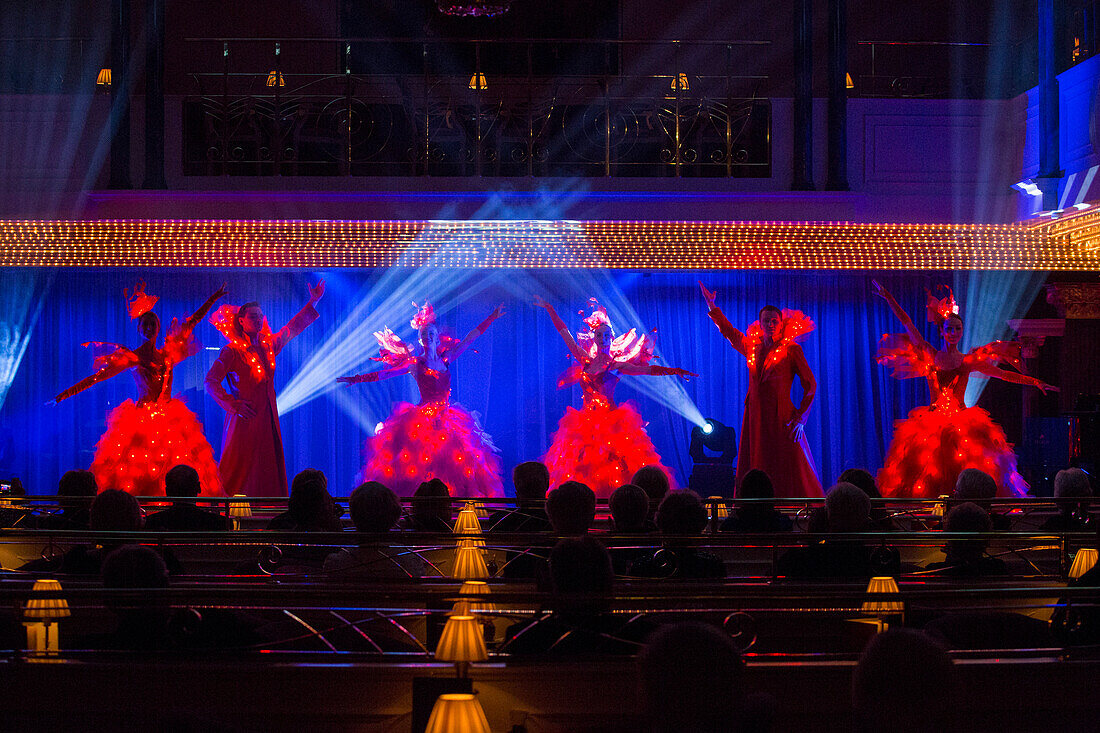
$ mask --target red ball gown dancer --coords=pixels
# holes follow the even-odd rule
[[[205,380],[206,390],[226,412],[219,471],[226,493],[253,496],[287,496],[288,492],[284,454],[274,387],[276,357],[287,343],[319,317],[315,305],[324,293],[324,281],[309,288],[310,300],[277,334],[273,334],[258,303],[248,303],[240,307],[223,306],[211,316],[210,321],[229,341],[207,373]]]
[[[734,327],[715,303],[716,293],[699,284],[708,307],[708,314],[731,345],[745,356],[750,375],[749,389],[746,395],[737,462],[737,485],[751,469],[762,469],[771,478],[777,497],[819,497],[823,495],[804,430],[806,416],[816,394],[816,381],[798,342],[814,329],[815,323],[800,311],[763,306],[756,321],[743,333]],[[793,404],[791,392],[795,375],[800,380],[803,396],[797,409]]]
[[[668,476],[671,488],[677,486],[670,470],[659,463],[661,459],[645,430],[645,423],[632,403],[614,404],[613,395],[620,374],[698,376],[683,369],[652,365],[653,347],[651,341],[633,330],[615,339],[605,308],[598,305],[584,321],[589,329],[574,337],[551,305],[536,295],[535,304],[545,309],[576,362],[559,381],[558,388],[579,382],[582,386],[583,409],[567,407],[544,460],[549,470],[551,488],[570,480],[582,482],[591,488],[599,499],[607,499],[616,488],[629,482],[637,470],[648,465],[657,466]]]
[[[126,291],[131,318],[138,318],[139,332],[147,339],[135,351],[114,343],[92,342],[84,344],[96,349],[95,372],[55,397],[56,403],[131,368],[140,393],[137,402],[126,400],[109,414],[106,431],[98,443],[91,468],[100,490],[120,489],[136,495],[165,496],[164,477],[168,470],[178,464],[190,465],[199,473],[202,495],[222,495],[222,489],[212,451],[197,418],[182,401],[171,396],[173,366],[198,350],[192,338],[192,330],[226,291],[224,286],[208,298],[204,304],[181,324],[174,318],[162,347],[156,345],[161,320],[151,310],[158,298],[144,293],[144,282],[135,286],[132,296]]]
[[[373,382],[412,372],[421,396],[419,404],[398,403],[377,434],[368,440],[365,449],[364,479],[381,481],[401,496],[411,496],[422,482],[437,478],[446,483],[455,497],[502,497],[501,463],[491,440],[478,423],[476,415],[451,402],[450,364],[503,313],[503,306],[499,306],[460,342],[439,332],[431,304],[426,302],[417,312],[410,324],[417,332],[424,352],[419,356],[388,328],[374,334],[380,345],[381,356],[376,359],[387,365],[382,370],[365,374],[338,378],[343,383]]]
[[[1004,361],[1020,369],[1020,344],[998,341],[979,347],[964,355],[958,347],[964,327],[952,294],[942,299],[928,296],[928,320],[939,324],[945,347],[937,351],[926,341],[891,294],[877,282],[872,281],[874,292],[888,303],[892,311],[905,327],[906,334],[885,334],[880,341],[877,357],[878,363],[892,367],[895,378],[925,377],[928,383],[932,405],[913,409],[906,419],[897,423],[884,466],[877,479],[882,496],[930,498],[953,492],[959,473],[966,468],[978,468],[994,477],[1000,496],[1025,496],[1028,486],[1016,470],[1016,457],[1001,428],[981,408],[965,406],[963,399],[970,374],[975,372],[1015,383],[1037,387],[1044,392],[1057,389],[1032,377],[998,368],[997,364]]]

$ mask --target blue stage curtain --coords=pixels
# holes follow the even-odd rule
[[[718,302],[734,325],[746,328],[764,303],[803,310],[818,324],[803,346],[820,385],[806,428],[821,481],[828,487],[845,467],[879,468],[895,422],[928,398],[922,380],[895,381],[873,359],[879,335],[901,330],[885,304],[870,295],[871,273],[803,271],[604,273],[533,271],[502,279],[441,317],[441,325],[460,338],[502,300],[509,310],[453,367],[454,399],[482,416],[483,424],[501,450],[505,470],[544,453],[566,405],[580,406],[579,388],[555,389],[558,376],[570,365],[566,349],[544,313],[530,304],[529,291],[538,287],[575,331],[590,295],[605,301],[625,297],[639,315],[640,323],[615,323],[617,330],[655,328],[661,362],[700,373],[684,387],[700,412],[739,429],[748,377],[743,358],[728,345],[707,317],[697,280],[718,291]],[[24,270],[4,282],[42,305],[0,411],[0,477],[20,476],[31,493],[51,493],[64,470],[88,467],[109,410],[136,392],[131,378],[125,374],[52,407],[46,401],[91,371],[92,357],[80,344],[88,340],[113,341],[135,348],[141,341],[126,312],[122,289],[144,278],[148,292],[161,297],[156,309],[166,330],[173,317],[185,318],[225,280],[230,288],[229,304],[258,300],[276,330],[307,301],[307,284],[325,275],[330,286],[319,306],[321,317],[279,356],[276,383],[278,392],[353,309],[355,295],[380,278],[380,271],[307,272],[174,270],[135,271],[111,270]],[[311,466],[327,472],[333,494],[346,495],[354,488],[363,443],[374,420],[383,420],[394,400],[416,400],[411,377],[330,390],[281,417],[289,474]],[[637,380],[673,377],[631,377],[619,384],[618,400],[635,399],[660,454],[683,485],[692,471],[687,449],[691,424],[682,416],[632,389]],[[174,390],[200,416],[216,455],[220,450],[223,412],[203,391],[203,377],[224,341],[211,325],[201,324],[194,333],[206,349],[175,368]],[[920,327],[924,322],[924,287],[952,281],[949,273],[887,273],[874,275],[892,290]],[[16,339],[33,324],[25,315],[5,317],[6,338]],[[408,341],[414,338],[406,317],[398,322],[369,324],[374,331],[388,325]],[[323,375],[326,384],[339,374]]]

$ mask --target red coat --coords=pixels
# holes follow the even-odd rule
[[[288,342],[319,317],[312,305],[307,305],[273,337],[271,344],[271,364],[263,351],[251,345],[244,351],[231,344],[222,348],[218,358],[208,372],[205,381],[206,390],[226,412],[219,469],[222,485],[227,495],[244,494],[250,496],[288,496],[288,486],[274,386],[274,358]],[[253,418],[245,418],[235,413],[232,404],[235,399],[247,400],[257,413]],[[264,366],[262,379],[257,379],[257,371],[247,361],[251,357]]]
[[[746,357],[750,366],[750,381],[745,403],[737,461],[737,485],[752,468],[765,471],[771,479],[777,497],[821,497],[823,493],[805,437],[796,442],[791,440],[787,425],[795,408],[790,396],[794,378],[798,374],[804,389],[814,389],[816,383],[800,346],[792,341],[782,341],[766,354],[764,345],[733,327],[720,309],[714,308],[709,315],[732,346]]]

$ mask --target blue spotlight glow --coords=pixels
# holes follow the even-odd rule
[[[43,307],[45,291],[36,293],[34,274],[24,271],[9,271],[0,275],[0,314],[4,314],[0,322],[0,409],[4,403],[27,348],[33,331]]]
[[[961,345],[968,350],[992,341],[1005,338],[1009,334],[1008,319],[1022,317],[1035,299],[1047,276],[1046,272],[1015,271],[997,272],[973,271],[955,274],[955,292],[965,292],[961,313],[964,324],[964,330]],[[976,404],[988,381],[987,377],[975,373],[970,376],[964,400],[968,407]]]

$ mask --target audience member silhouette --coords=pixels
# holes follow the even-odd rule
[[[880,733],[885,730],[900,733],[938,733],[957,729],[957,711],[960,683],[952,662],[943,647],[923,633],[908,629],[895,629],[874,636],[864,651],[853,676],[852,687],[852,702],[857,733]]]
[[[953,497],[956,502],[972,502],[976,504],[988,513],[993,530],[1006,530],[1010,528],[1011,522],[1010,518],[994,511],[990,502],[997,494],[997,487],[996,482],[990,474],[975,468],[968,468],[961,471],[957,479]]]
[[[634,562],[628,571],[630,575],[643,577],[698,578],[725,578],[725,566],[718,557],[708,552],[701,551],[693,546],[693,538],[700,537],[708,521],[707,512],[698,496],[693,491],[670,491],[661,502],[656,517],[656,522],[662,537],[662,547],[653,553]]]
[[[685,731],[696,733],[727,733],[731,731],[767,731],[771,726],[769,705],[761,698],[746,693],[745,669],[740,652],[728,635],[713,626],[698,622],[683,622],[661,628],[650,636],[639,658],[642,703],[651,733],[671,733]]]
[[[640,487],[645,491],[649,498],[650,504],[650,517],[652,517],[660,502],[670,490],[669,477],[659,466],[643,466],[633,476],[630,483]]]
[[[826,538],[823,542],[789,550],[777,561],[777,574],[793,578],[818,579],[867,578],[878,575],[897,575],[900,570],[900,558],[896,549],[884,546],[873,549],[857,539]],[[825,508],[826,530],[830,533],[856,533],[866,531],[870,524],[870,500],[864,492],[852,484],[840,483],[827,491]]]
[[[650,535],[656,532],[657,527],[649,518],[650,511],[649,498],[644,490],[634,484],[625,484],[616,489],[609,497],[612,531],[621,534],[631,534]],[[642,538],[636,541],[627,540],[626,545],[609,548],[615,574],[624,576],[634,562],[652,553],[652,542],[647,538]]]
[[[322,471],[315,469],[305,469],[296,475],[292,482],[287,511],[276,516],[269,523],[266,529],[305,532],[333,532],[343,530],[338,517],[342,512],[327,489],[327,478]]]
[[[574,481],[567,481],[549,492],[546,502],[546,511],[554,532],[561,537],[585,535],[590,529],[595,517],[595,493],[585,484]]]
[[[58,482],[59,505],[61,509],[59,513],[40,516],[37,520],[37,527],[45,529],[74,530],[87,530],[89,525],[89,507],[99,491],[94,474],[87,470],[70,470],[65,473]]]
[[[512,474],[516,495],[516,507],[493,512],[486,523],[487,531],[502,532],[545,532],[551,529],[545,510],[545,501],[549,487],[549,472],[545,464],[537,461],[528,461],[519,464],[514,468]]]
[[[609,497],[609,504],[611,519],[611,526],[614,531],[620,533],[641,534],[655,532],[657,528],[655,523],[649,520],[649,496],[642,488],[634,484],[625,484],[616,489]]]
[[[405,529],[423,532],[450,532],[452,528],[451,522],[452,514],[452,501],[448,487],[442,480],[434,478],[420,484],[413,494],[410,513],[405,522]]]
[[[926,565],[926,570],[936,570],[941,575],[956,577],[973,577],[1008,574],[1008,570],[1004,561],[987,555],[985,551],[988,543],[985,539],[953,539],[947,541],[944,550],[946,557],[944,561],[933,562]],[[968,502],[954,506],[947,514],[942,529],[947,532],[990,532],[992,528],[991,522],[987,512],[975,503]]]
[[[566,655],[589,654],[634,654],[640,647],[640,641],[650,629],[648,623],[642,623],[632,615],[619,616],[607,612],[614,579],[610,557],[603,545],[590,535],[564,538],[555,545],[549,556],[549,571],[551,590],[550,612],[530,621],[522,621],[509,627],[503,649],[512,654],[543,654]]]
[[[836,483],[849,483],[856,486],[866,494],[870,500],[874,500],[882,498],[872,474],[864,469],[858,468],[849,468],[842,472],[838,478]],[[878,531],[891,531],[897,529],[891,518],[891,511],[883,506],[876,506],[872,504],[871,513],[871,529]]]
[[[329,555],[324,562],[324,572],[343,578],[363,577],[404,579],[421,577],[424,569],[423,561],[416,553],[406,548],[386,545],[384,541],[374,539],[362,543],[354,549],[344,548]],[[396,525],[401,516],[402,508],[399,497],[391,490],[379,482],[365,482],[352,492],[349,502],[351,517],[357,532],[378,535],[390,532]]]
[[[722,524],[719,530],[725,532],[758,533],[785,532],[792,530],[792,520],[776,509],[773,503],[753,501],[749,503],[736,503],[735,508]],[[738,499],[750,499],[759,500],[775,498],[774,488],[769,476],[761,469],[752,469],[745,474],[738,489]]]
[[[1060,503],[1058,507],[1059,513],[1047,519],[1039,528],[1044,531],[1083,531],[1089,528],[1089,505],[1087,501],[1077,503]],[[1054,497],[1060,500],[1076,498],[1087,499],[1093,496],[1088,474],[1078,468],[1067,468],[1056,473],[1054,484]]]
[[[145,522],[145,529],[152,531],[215,531],[227,529],[227,519],[223,515],[202,509],[197,506],[194,498],[199,496],[201,489],[199,474],[193,467],[186,465],[177,465],[170,469],[165,477],[165,492],[168,497],[188,497],[175,500],[169,508],[148,516]]]
[[[125,491],[108,489],[98,494],[93,501],[89,510],[89,530],[94,533],[137,532],[143,528],[144,518],[139,502],[135,497]],[[103,560],[111,551],[126,543],[123,538],[101,536],[97,539],[98,545],[79,545],[70,549],[59,558],[50,558],[32,561],[19,568],[26,571],[50,571],[68,574],[99,574]],[[168,547],[162,547],[157,549],[171,574],[179,573],[181,569],[178,561]]]
[[[148,546],[125,545],[112,550],[103,561],[101,575],[104,589],[136,591],[125,597],[111,595],[106,604],[117,616],[117,628],[102,639],[92,641],[91,645],[114,649],[175,650],[245,647],[261,641],[255,632],[259,621],[233,611],[222,609],[173,609],[164,594],[147,592],[170,587],[170,575],[162,556]]]

